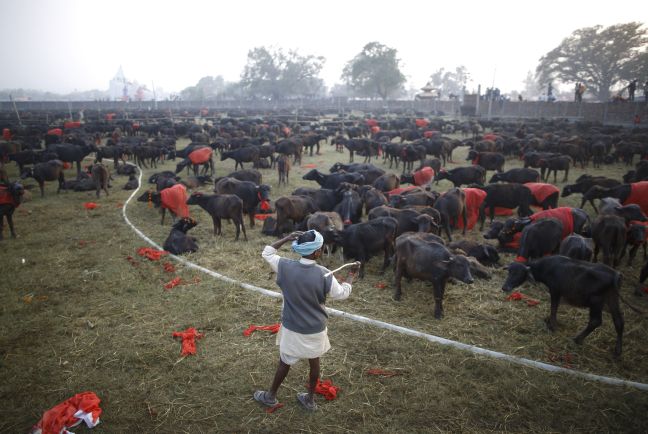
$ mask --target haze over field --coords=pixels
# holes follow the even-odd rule
[[[421,88],[431,74],[443,66],[448,70],[464,64],[472,77],[467,89],[494,84],[505,92],[521,89],[528,71],[534,71],[540,58],[578,28],[634,21],[648,22],[648,13],[642,1],[624,0],[599,4],[584,1],[504,2],[476,1],[428,3],[407,0],[394,3],[334,0],[326,2],[280,1],[214,2],[187,0],[182,2],[162,1],[127,1],[23,0],[19,2],[0,0],[4,21],[0,29],[0,39],[5,60],[0,78],[0,89],[37,89],[61,93],[93,89],[105,90],[121,64],[126,76],[150,87],[154,84],[168,92],[177,92],[196,83],[201,77],[222,75],[228,81],[239,81],[249,49],[261,46],[298,50],[301,55],[325,56],[326,62],[320,75],[329,87],[339,82],[343,67],[370,41],[377,41],[398,50],[403,73],[409,78],[406,87]]]

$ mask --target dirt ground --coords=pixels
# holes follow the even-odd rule
[[[286,405],[270,415],[252,399],[253,390],[269,387],[278,357],[273,335],[260,331],[247,338],[241,332],[251,324],[264,325],[279,321],[280,302],[176,264],[176,272],[165,272],[162,261],[149,261],[137,255],[136,250],[147,245],[123,222],[122,207],[130,193],[121,189],[127,178],[115,176],[110,196],[95,200],[94,193],[56,193],[54,182],[47,185],[45,198],[35,197],[15,211],[17,238],[0,241],[1,306],[0,327],[0,432],[25,432],[51,407],[77,393],[92,390],[102,399],[101,424],[91,431],[98,433],[145,432],[487,432],[646,432],[647,392],[542,371],[480,356],[337,317],[329,318],[329,333],[332,349],[322,360],[322,376],[341,388],[337,400],[318,399],[320,410],[311,415],[302,410],[294,397],[307,383],[307,362],[294,366],[280,391],[279,400]],[[472,285],[449,283],[444,304],[446,317],[439,321],[432,317],[433,300],[429,286],[421,281],[403,282],[403,301],[392,301],[392,271],[379,275],[380,257],[370,260],[365,280],[356,283],[350,300],[327,303],[331,307],[486,348],[586,372],[648,383],[646,334],[647,318],[625,307],[624,355],[618,360],[611,356],[615,335],[610,317],[579,347],[570,340],[587,323],[587,312],[564,305],[559,310],[560,327],[553,335],[542,323],[550,307],[544,287],[527,283],[521,290],[541,303],[531,308],[523,302],[507,301],[501,287],[506,271],[495,268],[492,280],[478,280]],[[200,223],[191,233],[199,239],[200,250],[186,258],[220,273],[273,290],[278,290],[259,252],[274,239],[260,235],[260,224],[248,230],[248,241],[234,242],[233,225],[224,223],[222,237],[212,237],[211,219],[201,209],[191,206],[191,213]],[[126,211],[133,224],[161,245],[169,232],[170,219],[161,227],[158,211],[132,200]],[[264,182],[273,186],[272,199],[313,182],[300,180],[310,167],[293,167],[288,187],[277,188],[276,172],[263,170]],[[624,275],[623,297],[639,308],[648,312],[648,297],[636,298],[632,295],[641,261],[640,254],[633,267],[620,267]],[[198,341],[196,356],[180,357],[180,342],[170,334],[194,326],[206,336]],[[348,153],[339,154],[326,144],[320,156],[305,156],[302,162],[327,172],[334,161],[348,162]],[[216,162],[217,177],[233,171],[233,161]],[[618,178],[627,169],[620,165],[601,170]],[[466,149],[459,149],[451,166],[465,164]],[[393,377],[369,375],[371,368],[395,372]],[[163,285],[177,276],[185,283],[168,290]],[[343,262],[334,255],[323,262],[332,269]],[[560,205],[578,206],[580,197],[568,197]],[[579,168],[570,171],[570,181],[586,171]],[[82,204],[96,201],[100,207],[87,211]],[[444,191],[451,185],[442,180],[437,189]],[[521,165],[518,160],[508,160],[507,168]],[[174,169],[169,161],[157,169]],[[476,229],[466,236],[481,239]],[[8,173],[15,179],[16,169],[11,165]],[[144,170],[144,182],[154,170]],[[513,258],[505,254],[502,265]]]

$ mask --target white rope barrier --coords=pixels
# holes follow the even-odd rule
[[[533,360],[515,356],[444,338],[393,324],[327,307],[327,313],[331,315],[344,318],[414,337],[425,339],[429,341],[479,355],[501,360],[550,372],[570,375],[584,379],[612,385],[631,387],[648,392],[648,384],[569,369]],[[275,298],[283,298],[281,293],[236,280],[191,262],[180,256],[169,254],[170,257],[188,267],[200,271],[225,282]],[[126,214],[127,206],[131,200],[141,188],[142,173],[139,169],[139,185],[124,203],[122,214],[126,223],[138,236],[157,249],[162,250],[162,247],[146,236],[143,232],[133,225]]]

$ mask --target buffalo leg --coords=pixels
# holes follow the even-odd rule
[[[6,216],[11,235],[11,237],[15,239],[17,236],[14,228],[13,217],[13,212],[15,208],[8,212]]]
[[[401,288],[401,283],[403,272],[403,268],[402,270],[403,265],[397,255],[396,260],[396,267],[394,279],[395,279],[395,290],[393,299],[400,302],[402,293]]]
[[[598,260],[599,248],[599,244],[597,243],[595,243],[594,250],[594,254],[592,260],[593,263],[596,263]]]
[[[247,241],[247,237],[245,227],[244,220],[242,216],[242,214],[239,219],[239,223],[242,231],[243,232],[244,240]],[[238,240],[238,236],[237,234],[237,238]]]
[[[165,208],[161,208],[161,225],[165,224],[164,223],[165,216],[166,210]]]
[[[574,338],[574,342],[578,344],[582,344],[585,338],[594,330],[599,327],[602,323],[602,311],[601,306],[591,306],[589,314],[589,321],[585,329]]]
[[[248,210],[247,215],[248,213],[250,223],[250,227],[254,227],[255,226],[254,217],[254,209],[250,210]]]
[[[614,353],[616,356],[620,356],[622,351],[622,337],[624,329],[624,320],[622,312],[619,305],[618,297],[615,292],[615,294],[609,293],[607,303],[609,311],[612,317],[616,332],[617,336]]]
[[[550,314],[549,318],[546,319],[546,324],[550,331],[555,331],[557,327],[557,312],[560,302],[560,294],[556,293],[552,293],[550,296],[551,299]]]
[[[433,291],[434,295],[435,303],[434,313],[435,319],[441,319],[443,315],[443,301],[444,291],[445,287],[444,282],[435,280],[433,283]]]
[[[39,186],[41,193],[41,197],[44,197],[44,181],[39,181]],[[59,184],[59,191],[60,189],[61,188]]]
[[[212,216],[213,226],[213,235],[215,236],[219,234],[220,232],[220,219],[214,216]]]

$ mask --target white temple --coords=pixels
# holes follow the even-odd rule
[[[126,78],[123,72],[121,64],[118,70],[114,77],[110,80],[108,93],[110,100],[129,101],[135,101],[152,100],[154,97],[153,92],[146,87],[146,85],[141,85],[135,80],[131,81]]]

